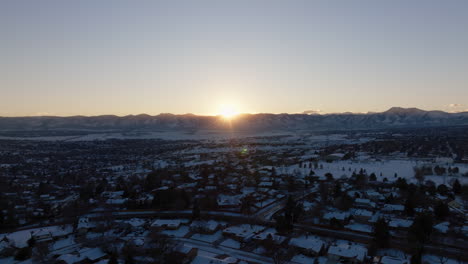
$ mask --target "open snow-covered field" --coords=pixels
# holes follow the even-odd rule
[[[114,139],[151,139],[174,140],[220,140],[232,138],[257,137],[267,137],[291,135],[295,133],[291,132],[284,132],[280,131],[266,132],[242,131],[212,130],[189,131],[183,130],[177,131],[145,131],[123,132],[114,131],[110,132],[91,132],[81,135],[66,135],[62,136],[58,135],[24,136],[0,136],[0,140],[26,140],[49,141],[88,141]]]
[[[361,169],[365,170],[368,174],[375,173],[378,181],[383,181],[385,177],[389,181],[396,181],[399,177],[404,178],[410,183],[416,183],[417,181],[414,177],[414,167],[429,165],[433,166],[437,165],[426,161],[410,160],[396,160],[370,161],[337,161],[329,163],[320,161],[318,169],[312,167],[310,170],[307,162],[307,168],[302,168],[298,165],[295,165],[287,167],[276,167],[277,172],[291,174],[295,174],[301,177],[308,176],[312,169],[316,174],[314,175],[323,176],[327,173],[331,173],[334,178],[350,178],[354,172],[358,173]],[[458,179],[463,184],[468,182],[468,177],[460,176],[463,174],[468,172],[468,164],[451,164],[450,167],[459,167],[459,173],[451,176],[443,176],[433,175],[425,176],[425,181],[430,180],[438,185],[443,184],[450,184],[453,180]]]

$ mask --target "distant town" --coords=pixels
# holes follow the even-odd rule
[[[80,141],[0,140],[0,263],[112,263],[362,263],[402,264],[416,263],[468,263],[468,137],[464,126],[444,129],[408,129],[385,131],[358,131],[347,133],[330,133],[200,140],[115,139]]]

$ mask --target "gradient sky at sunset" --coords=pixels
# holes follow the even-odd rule
[[[42,115],[157,114],[163,112],[177,113],[216,114],[227,106],[241,112],[297,113],[312,109],[327,112],[355,112],[382,111],[394,106],[461,111],[468,108],[468,1],[397,0],[387,1],[309,1],[225,0],[147,1],[91,0],[69,1],[5,0],[0,3],[0,116]]]

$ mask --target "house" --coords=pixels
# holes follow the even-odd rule
[[[367,255],[367,250],[364,246],[349,244],[342,244],[330,246],[327,253],[330,260],[336,263],[344,263],[342,262],[351,263],[363,263]]]
[[[413,223],[413,220],[401,219],[395,218],[391,220],[390,219],[389,224],[388,222],[389,227],[396,229],[405,229],[409,228]]]
[[[158,219],[157,219],[151,224],[151,228],[154,229],[159,230],[166,229],[175,230],[179,228],[181,224],[181,221],[179,220]]]
[[[83,248],[78,251],[71,254],[64,254],[57,258],[57,262],[55,263],[64,264],[82,264],[95,263],[106,258],[107,254],[103,252],[100,248]]]
[[[320,239],[312,236],[303,236],[296,238],[292,238],[289,243],[289,245],[295,248],[303,254],[312,256],[316,256],[320,254],[321,254],[325,247],[325,243]]]
[[[95,228],[96,228],[96,224],[90,221],[88,217],[81,217],[78,222],[77,229],[78,234],[84,234]]]
[[[263,226],[252,225],[244,224],[243,225],[237,226],[232,226],[224,229],[223,231],[223,235],[227,236],[239,241],[242,241],[258,233],[263,230],[265,230]]]
[[[276,244],[282,244],[286,239],[286,237],[278,235],[277,235],[275,231],[271,230],[267,230],[253,236],[252,239],[256,241],[266,241],[270,240],[274,242]]]
[[[182,260],[181,263],[189,263],[196,257],[198,253],[198,249],[184,244],[177,247],[175,249],[173,253],[176,258]]]
[[[212,234],[216,232],[219,229],[220,225],[217,221],[211,220],[207,221],[194,221],[190,226],[190,230],[194,232],[202,233],[207,234]]]
[[[445,233],[444,234],[448,232],[449,228],[449,224],[451,223],[447,222],[443,222],[438,224],[433,227],[434,229],[441,233]]]
[[[233,196],[221,194],[217,196],[217,204],[219,208],[235,208],[240,206],[241,205],[240,196],[238,195]]]
[[[371,209],[376,207],[376,204],[370,200],[368,199],[360,198],[356,198],[354,202],[356,207],[361,208],[367,209]]]
[[[323,215],[323,219],[329,221],[334,218],[340,222],[343,223],[347,221],[351,213],[347,212],[331,211],[333,212],[327,212],[327,213]]]
[[[369,222],[373,215],[373,212],[363,209],[355,209],[357,210],[352,210],[352,214],[351,212],[353,219],[357,222],[364,223],[364,224]]]
[[[399,204],[385,204],[383,208],[382,209],[383,212],[389,212],[396,213],[394,212],[400,213],[404,211],[404,206]]]
[[[367,197],[371,200],[375,202],[379,202],[377,201],[384,199],[384,196],[380,193],[376,191],[366,191],[365,193],[366,197]]]
[[[52,234],[49,230],[45,229],[41,229],[36,232],[34,232],[30,235],[38,242],[44,242],[53,240]]]
[[[239,263],[239,260],[236,258],[229,256],[225,255],[221,255],[212,257],[211,256],[199,255],[200,256],[196,256],[194,260],[190,263],[193,264],[207,264],[205,263],[214,264],[232,264]]]
[[[410,262],[407,260],[389,256],[384,256],[379,259],[379,260],[380,261],[375,263],[386,264],[407,264]]]

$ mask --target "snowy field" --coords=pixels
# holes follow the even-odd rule
[[[57,136],[36,136],[28,137],[0,136],[0,140],[27,140],[50,141],[88,141],[114,139],[151,139],[174,140],[221,140],[233,138],[254,137],[261,137],[284,136],[295,134],[292,132],[284,132],[280,131],[272,132],[254,132],[244,131],[206,130],[202,130],[198,131],[171,131],[129,132],[119,132],[97,133],[89,132],[91,133],[85,135]]]
[[[331,163],[321,162],[319,164],[319,168],[314,169],[312,164],[312,169],[306,168],[300,168],[299,165],[295,165],[287,167],[277,167],[276,171],[280,173],[296,174],[300,177],[308,176],[311,170],[315,171],[315,175],[323,176],[328,172],[332,174],[334,178],[349,178],[354,172],[358,173],[361,168],[367,171],[368,175],[375,173],[378,181],[383,181],[385,177],[389,182],[396,181],[398,177],[405,178],[410,183],[416,183],[417,181],[414,177],[414,167],[417,167],[425,165],[430,165],[434,167],[436,164],[426,162],[428,161],[405,160],[398,160],[375,161],[336,161]],[[460,171],[459,174],[451,176],[440,176],[434,175],[426,176],[425,181],[430,180],[434,182],[438,185],[442,184],[446,184],[450,185],[453,180],[458,179],[463,184],[468,184],[468,177],[463,177],[460,175],[468,172],[468,164],[451,164],[450,167],[458,167]]]

